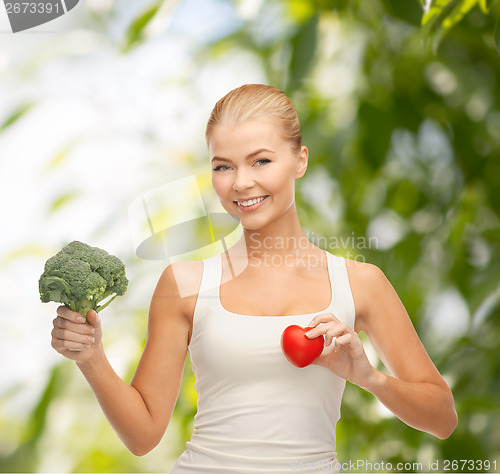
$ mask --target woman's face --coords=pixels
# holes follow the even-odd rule
[[[231,126],[219,125],[213,128],[209,137],[209,150],[211,158],[212,178],[212,185],[224,209],[240,221],[244,228],[256,230],[277,219],[291,207],[294,201],[295,179],[302,177],[307,167],[308,151],[303,145],[298,156],[295,152],[290,142],[282,138],[275,124],[270,120],[250,120]]]

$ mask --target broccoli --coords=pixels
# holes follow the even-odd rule
[[[119,258],[99,248],[90,246],[78,241],[73,241],[65,246],[55,255],[46,261],[44,271],[39,280],[39,290],[41,302],[60,302],[85,317],[89,309],[98,312],[108,306],[117,296],[122,295],[126,292],[128,281],[125,274],[125,267]],[[107,302],[99,306],[98,303],[112,296]]]

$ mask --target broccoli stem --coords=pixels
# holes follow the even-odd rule
[[[75,300],[70,300],[67,306],[73,311],[77,311],[76,305],[74,301]]]
[[[98,312],[107,307],[118,295],[116,294],[111,298],[104,304],[100,306],[96,306],[98,307],[94,310],[97,312]]]
[[[86,299],[82,299],[77,301],[76,307],[75,311],[79,312],[82,316],[86,319],[87,312],[91,310],[95,310],[95,302]]]

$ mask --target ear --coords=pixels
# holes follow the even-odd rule
[[[299,154],[297,160],[296,175],[296,179],[300,178],[304,175],[307,168],[308,160],[308,149],[306,146],[302,146]]]

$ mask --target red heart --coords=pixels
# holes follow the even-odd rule
[[[310,339],[304,334],[313,328],[311,327],[303,328],[297,325],[289,325],[283,332],[281,338],[281,347],[284,354],[291,363],[296,366],[302,368],[312,363],[322,352],[324,344],[324,339],[323,335]]]

